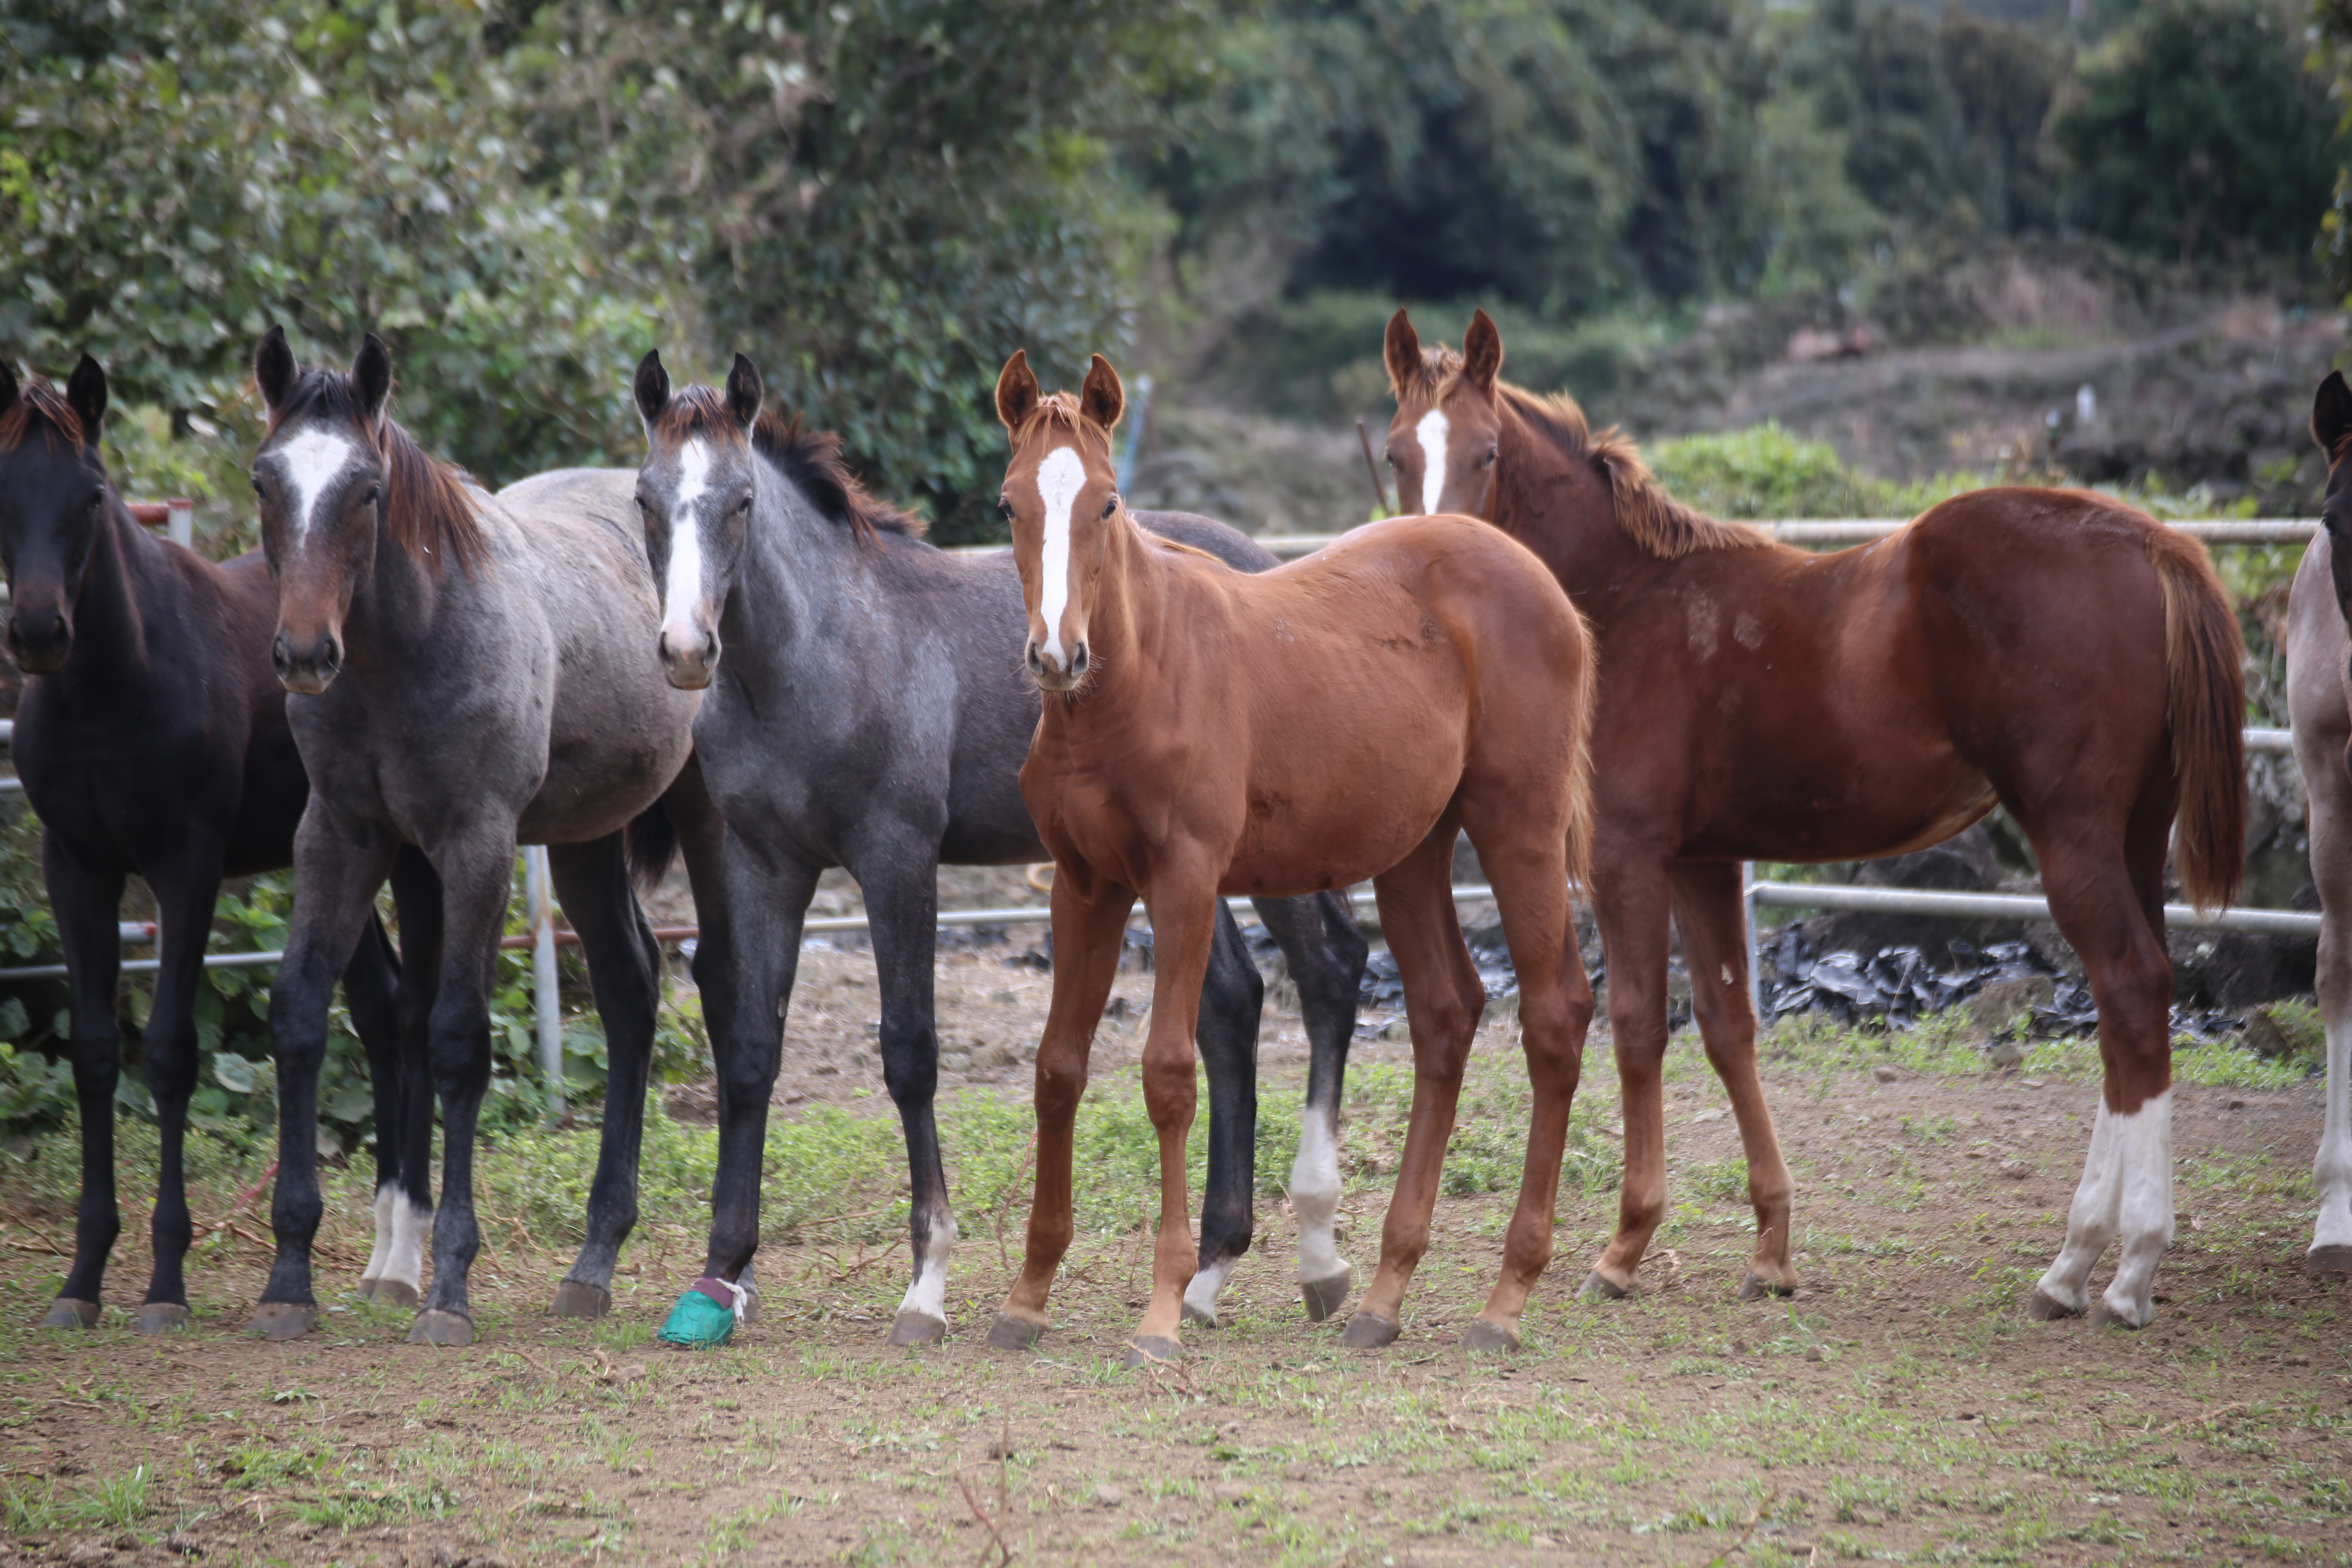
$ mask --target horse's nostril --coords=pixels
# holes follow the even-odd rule
[[[290,644],[282,630],[272,639],[271,655],[274,668],[282,675],[289,670],[291,664]]]
[[[1089,660],[1088,649],[1086,644],[1081,643],[1075,649],[1070,668],[1073,675],[1083,675],[1087,668]]]

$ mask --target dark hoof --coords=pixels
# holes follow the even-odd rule
[[[54,1300],[42,1323],[43,1327],[89,1330],[95,1327],[100,1319],[101,1309],[98,1302],[81,1300],[62,1296]]]
[[[1345,1302],[1352,1287],[1352,1268],[1319,1280],[1302,1280],[1300,1286],[1302,1299],[1311,1321],[1323,1321],[1335,1315]]]
[[[1589,1273],[1580,1291],[1580,1297],[1589,1301],[1607,1301],[1626,1300],[1631,1292],[1596,1270]]]
[[[1010,1351],[1028,1350],[1034,1346],[1045,1331],[1045,1325],[1032,1322],[1000,1312],[992,1324],[988,1336],[988,1342],[992,1348]]]
[[[303,1303],[264,1301],[257,1306],[247,1327],[247,1331],[272,1341],[288,1341],[307,1335],[316,1325],[319,1310],[315,1303]]]
[[[379,1306],[414,1311],[421,1303],[421,1294],[416,1287],[398,1279],[383,1279],[376,1281],[372,1300]]]
[[[2313,1248],[2305,1257],[2305,1271],[2315,1277],[2328,1274],[2352,1274],[2352,1245],[2335,1244]]]
[[[606,1316],[611,1309],[611,1293],[603,1287],[566,1279],[560,1283],[550,1310],[552,1316],[568,1319],[598,1319]]]
[[[2083,1316],[2083,1310],[2067,1306],[2037,1287],[2029,1300],[2026,1310],[2029,1317],[2035,1321],[2051,1321]]]
[[[1175,1364],[1182,1360],[1182,1347],[1178,1341],[1157,1336],[1139,1336],[1129,1344],[1123,1364],[1129,1369]]]
[[[1401,1324],[1360,1310],[1350,1318],[1343,1332],[1342,1346],[1354,1349],[1374,1349],[1384,1348],[1395,1342],[1401,1334]]]
[[[429,1310],[419,1314],[407,1337],[410,1343],[429,1344],[446,1347],[459,1347],[469,1345],[474,1341],[474,1326],[469,1316],[464,1313],[440,1310]]]
[[[1520,1342],[1515,1332],[1482,1319],[1474,1319],[1460,1337],[1460,1348],[1466,1353],[1511,1353],[1518,1351]]]
[[[1752,1301],[1769,1296],[1783,1298],[1793,1297],[1796,1293],[1796,1286],[1769,1281],[1751,1271],[1745,1274],[1738,1290],[1738,1298],[1744,1301]]]
[[[948,1330],[944,1321],[911,1310],[901,1310],[898,1314],[886,1342],[894,1348],[937,1344],[944,1341]]]
[[[140,1334],[157,1335],[184,1331],[190,1321],[190,1310],[185,1304],[172,1302],[150,1302],[142,1305],[135,1318],[135,1326]]]

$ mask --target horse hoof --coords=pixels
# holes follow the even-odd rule
[[[2037,1287],[2027,1303],[2027,1315],[2034,1321],[2050,1321],[2083,1316],[2084,1310],[2069,1306]]]
[[[611,1293],[602,1287],[584,1282],[566,1279],[560,1283],[550,1310],[551,1316],[568,1319],[598,1319],[606,1316],[611,1309]]]
[[[1352,1287],[1352,1268],[1318,1280],[1301,1280],[1301,1296],[1311,1321],[1322,1321],[1335,1315],[1345,1302]]]
[[[901,1310],[898,1314],[886,1342],[892,1347],[903,1347],[939,1344],[946,1338],[947,1326],[944,1321],[912,1310]]]
[[[460,1347],[468,1345],[474,1341],[474,1327],[470,1317],[465,1313],[442,1310],[428,1310],[418,1315],[407,1337],[409,1343],[429,1344],[445,1347]]]
[[[417,1287],[402,1280],[388,1278],[376,1280],[373,1301],[379,1306],[413,1311],[421,1302],[421,1294]]]
[[[1176,1364],[1183,1359],[1180,1342],[1158,1336],[1139,1336],[1129,1343],[1123,1364],[1128,1369]]]
[[[1401,1324],[1360,1310],[1349,1320],[1343,1332],[1341,1345],[1353,1349],[1374,1349],[1384,1348],[1395,1342],[1401,1334]]]
[[[1744,1301],[1752,1301],[1769,1296],[1784,1298],[1793,1297],[1798,1289],[1794,1285],[1769,1280],[1749,1270],[1744,1277],[1738,1290],[1738,1299]]]
[[[247,1331],[271,1341],[287,1341],[305,1336],[315,1327],[319,1310],[315,1303],[265,1301],[257,1306],[247,1327]]]
[[[1589,1301],[1607,1301],[1626,1300],[1631,1292],[1627,1288],[1620,1286],[1597,1270],[1590,1272],[1580,1291],[1580,1298]]]
[[[1043,1337],[1046,1325],[1035,1323],[1001,1312],[993,1321],[988,1333],[988,1342],[992,1348],[1011,1351],[1029,1350]]]
[[[361,1299],[372,1302],[376,1300],[380,1280],[374,1277],[364,1277],[359,1281],[356,1290]]]
[[[1520,1342],[1517,1335],[1509,1330],[1482,1319],[1474,1319],[1460,1337],[1460,1348],[1466,1353],[1513,1353],[1519,1349]]]
[[[1188,1298],[1181,1305],[1181,1318],[1182,1322],[1214,1329],[1219,1326],[1219,1321],[1213,1310],[1205,1310],[1196,1308]]]
[[[2137,1321],[2115,1310],[2103,1300],[2095,1305],[2088,1313],[2090,1324],[2097,1328],[2113,1328],[2136,1331],[2147,1326],[2147,1322]],[[2147,1321],[2152,1322],[2154,1315],[2152,1310]]]
[[[142,1305],[135,1318],[135,1327],[140,1333],[146,1335],[159,1335],[184,1330],[190,1321],[190,1310],[185,1304],[173,1302],[150,1302]]]
[[[2305,1269],[2308,1274],[2315,1277],[2329,1274],[2352,1274],[2352,1244],[2338,1244],[2314,1247],[2306,1256]]]
[[[95,1327],[100,1321],[101,1310],[100,1303],[62,1297],[54,1300],[42,1323],[43,1327],[89,1330]]]

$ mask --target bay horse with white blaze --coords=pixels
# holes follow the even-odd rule
[[[2330,464],[2319,533],[2308,550],[2292,584],[2287,641],[2289,706],[2297,761],[2308,793],[2311,867],[2323,908],[2316,990],[2326,1026],[2326,1076],[2324,1127],[2313,1170],[2319,1205],[2305,1265],[2311,1273],[2352,1273],[2352,389],[2340,373],[2330,373],[2316,393],[2310,429]]]
[[[1402,310],[1389,323],[1384,354],[1398,407],[1387,441],[1404,505],[1477,514],[1537,552],[1588,617],[1599,649],[1593,885],[1624,1104],[1626,1163],[1619,1229],[1587,1280],[1591,1295],[1628,1292],[1666,1206],[1660,1068],[1665,1047],[1669,913],[1679,928],[1705,1047],[1739,1121],[1759,1234],[1742,1294],[1791,1290],[1791,1185],[1757,1073],[1739,862],[1854,860],[1924,848],[2004,805],[2032,842],[2055,922],[2083,960],[2098,1009],[2105,1087],[2063,1247],[2030,1299],[2036,1318],[2084,1313],[2092,1266],[2120,1236],[2122,1259],[2103,1300],[2105,1315],[2135,1328],[2151,1321],[2154,1275],[2171,1234],[2169,964],[2163,941],[2164,867],[2178,813],[2180,881],[2199,907],[2227,904],[2242,882],[2244,805],[2242,647],[2234,617],[2200,545],[2108,497],[2079,491],[1994,488],[1939,503],[1888,540],[1824,556],[1774,542],[1760,528],[1706,518],[1666,496],[1628,439],[1592,432],[1572,401],[1534,396],[1500,380],[1502,336],[1481,310],[1458,353],[1423,349]]]
[[[1466,829],[1490,875],[1521,987],[1520,1022],[1534,1094],[1523,1179],[1497,1284],[1462,1342],[1472,1348],[1512,1348],[1526,1299],[1549,1257],[1557,1183],[1591,996],[1575,942],[1569,891],[1589,852],[1585,745],[1592,659],[1580,616],[1531,553],[1468,517],[1379,523],[1307,560],[1254,576],[1138,529],[1117,491],[1109,437],[1125,404],[1113,367],[1096,355],[1078,397],[1043,395],[1022,352],[1001,373],[996,403],[1012,441],[1003,495],[1028,615],[1026,663],[1045,700],[1020,785],[1057,869],[1051,898],[1056,967],[1036,1068],[1037,1173],[1023,1268],[989,1337],[1003,1349],[1032,1344],[1047,1326],[1046,1295],[1070,1237],[1074,1117],[1132,905],[1144,899],[1155,936],[1155,986],[1141,1074],[1162,1173],[1152,1295],[1132,1345],[1131,1363],[1172,1358],[1195,1251],[1187,1224],[1185,1142],[1194,1110],[1193,1027],[1221,893],[1297,894],[1374,879],[1382,924],[1401,970],[1418,1069],[1413,1106],[1376,1274],[1344,1336],[1350,1346],[1384,1346],[1399,1335],[1404,1289],[1422,1255],[1484,989],[1459,928],[1450,888],[1454,842]]]
[[[278,585],[273,657],[313,792],[297,838],[295,915],[271,1007],[281,1108],[276,1260],[253,1326],[274,1338],[304,1333],[316,1321],[308,1257],[320,1212],[312,1132],[330,978],[349,952],[387,875],[394,880],[404,952],[403,1018],[421,1034],[444,1118],[444,1183],[433,1229],[434,1277],[410,1340],[443,1345],[471,1342],[467,1275],[479,1245],[471,1186],[476,1122],[491,1068],[488,999],[519,843],[546,843],[558,896],[585,953],[610,1058],[600,1152],[583,1248],[554,1298],[558,1315],[601,1316],[619,1248],[636,1218],[636,1165],[661,972],[660,954],[631,888],[631,869],[655,876],[682,841],[704,931],[694,966],[719,1029],[728,994],[723,892],[716,872],[724,831],[689,756],[696,698],[665,682],[651,650],[659,605],[630,504],[634,476],[623,470],[563,470],[520,481],[493,496],[424,453],[391,416],[392,356],[370,333],[349,373],[301,367],[276,328],[258,346],[254,370],[270,420],[253,468],[265,545]]]
[[[27,679],[15,721],[13,750],[27,801],[42,823],[43,871],[68,973],[70,1049],[83,1147],[75,1253],[46,1325],[90,1328],[100,1320],[102,1278],[121,1222],[115,1194],[113,1140],[119,1057],[120,903],[128,876],[142,876],[155,898],[159,966],[141,1052],[159,1124],[162,1160],[152,1221],[152,1274],[134,1323],[142,1333],[173,1331],[188,1321],[184,1258],[194,1236],[184,1194],[184,1143],[199,1058],[194,1007],[220,880],[288,866],[309,788],[268,654],[275,591],[257,552],[216,565],[138,525],[107,476],[100,443],[108,390],[102,367],[83,355],[62,397],[44,381],[23,384],[0,363],[0,561],[12,592],[6,644]],[[352,1022],[369,1054],[374,1097],[379,1207],[430,1198],[410,1127],[416,1108],[429,1140],[429,1110],[412,1092],[394,1012],[397,972],[381,927],[371,921],[351,954],[344,980]],[[371,1296],[385,1263],[382,1237],[362,1287]]]
[[[695,385],[674,394],[657,354],[647,354],[635,384],[650,447],[637,488],[649,557],[664,587],[659,656],[673,685],[709,689],[695,725],[697,753],[726,818],[739,963],[738,1040],[718,1040],[721,1135],[707,1278],[733,1281],[755,1251],[763,1131],[806,910],[823,869],[843,865],[858,879],[868,912],[881,992],[880,1047],[887,1086],[899,1110],[908,1147],[914,1276],[890,1331],[893,1343],[933,1342],[945,1335],[945,1271],[955,1232],[933,1111],[939,1050],[933,1004],[938,865],[1034,863],[1046,855],[1018,784],[1038,719],[1039,699],[1016,654],[1026,630],[1018,573],[1010,555],[961,556],[927,544],[916,521],[869,496],[841,463],[835,440],[764,414],[758,370],[739,354],[723,392]],[[1324,1319],[1345,1300],[1352,1272],[1333,1244],[1339,1181],[1334,1132],[1366,946],[1335,894],[1258,904],[1297,983],[1310,1047],[1305,1127],[1289,1189],[1300,1225],[1300,1286],[1311,1317]],[[1212,1119],[1200,1269],[1185,1291],[1187,1317],[1214,1323],[1218,1290],[1250,1243],[1253,1223],[1256,1050],[1264,987],[1232,916],[1221,906],[1201,1012],[1201,1047],[1211,1082]],[[1269,551],[1219,523],[1181,514],[1143,514],[1143,526],[1253,571],[1276,564]]]

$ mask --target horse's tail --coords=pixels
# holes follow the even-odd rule
[[[663,798],[659,798],[629,823],[624,833],[623,850],[630,879],[640,899],[649,895],[665,878],[678,848],[678,834]]]
[[[1590,735],[1596,701],[1598,651],[1582,611],[1571,604],[1580,657],[1571,696],[1572,758],[1570,771],[1570,801],[1566,846],[1568,873],[1572,886],[1589,890],[1594,815]]]
[[[2199,910],[2209,910],[2229,905],[2242,889],[2246,801],[2242,729],[2245,710],[2242,633],[2203,544],[2167,527],[2150,530],[2147,554],[2158,577],[2165,608],[2168,720],[2173,769],[2179,795],[2175,843],[2183,891]]]

